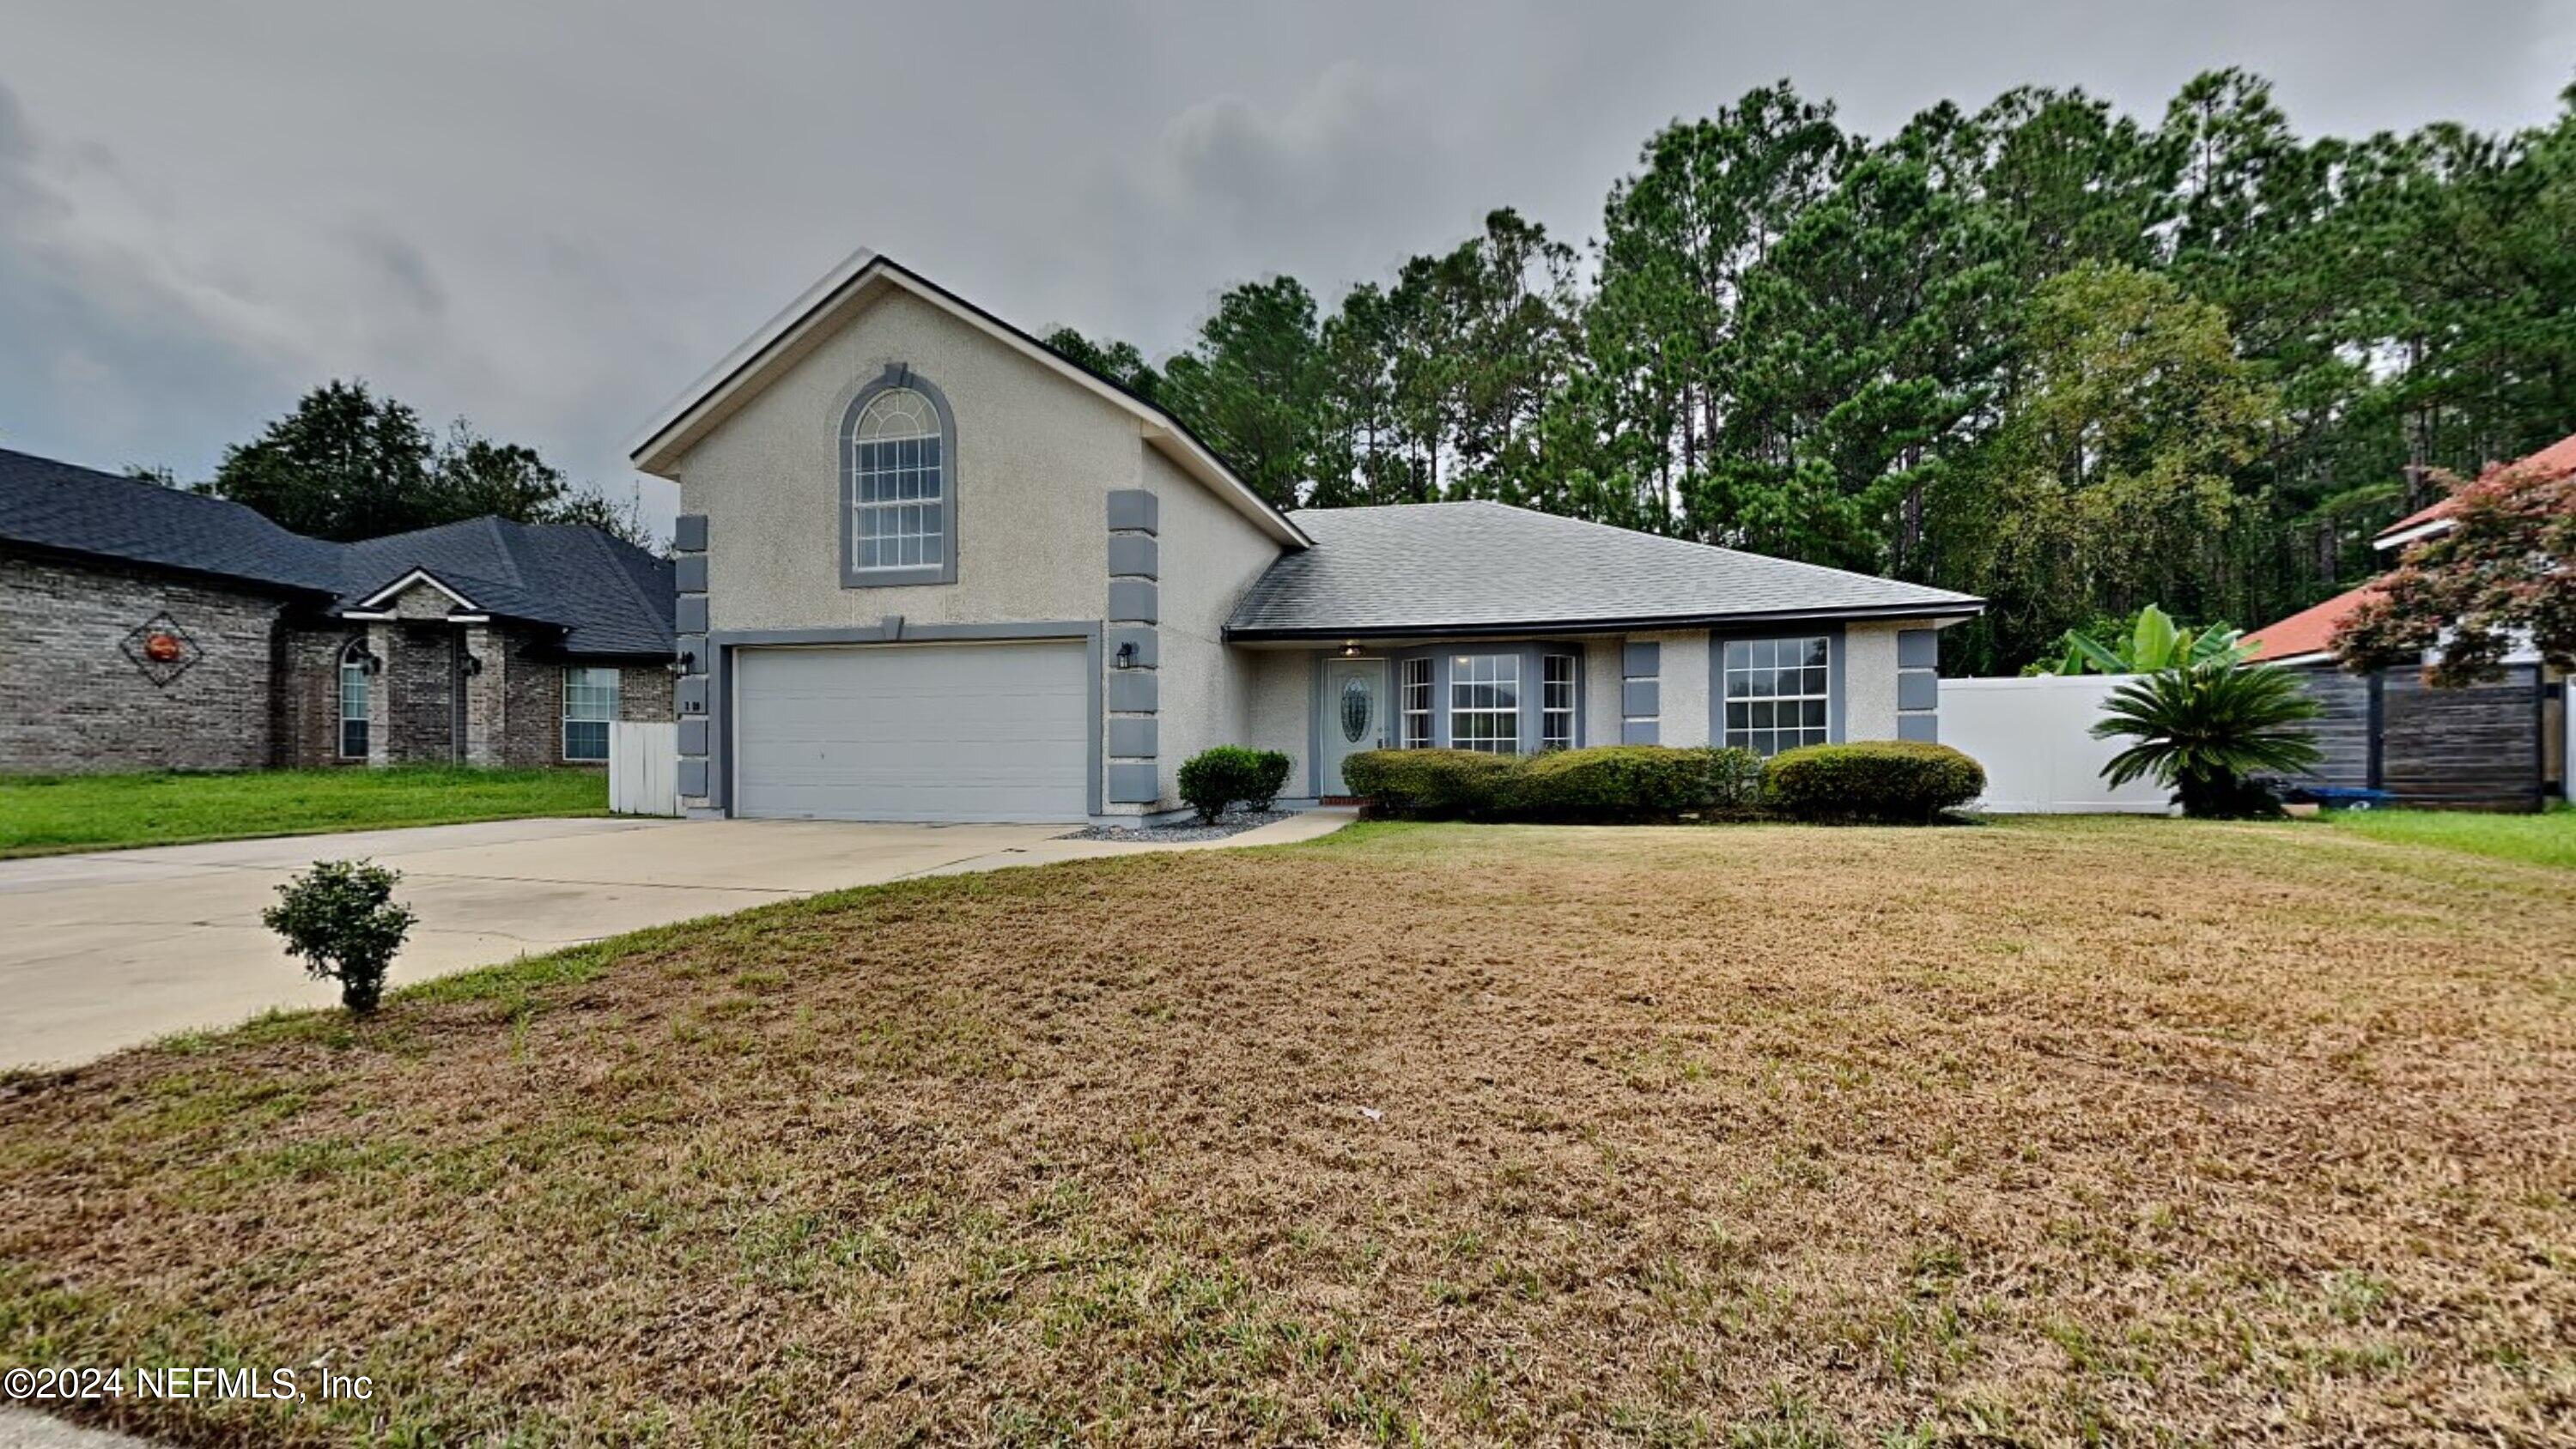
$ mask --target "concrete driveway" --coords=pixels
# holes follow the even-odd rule
[[[269,1007],[328,1005],[337,999],[332,984],[310,981],[257,919],[280,881],[318,858],[368,857],[404,872],[398,896],[421,915],[392,977],[408,982],[656,925],[865,883],[1172,847],[1063,840],[1067,825],[908,825],[823,822],[554,819],[487,823],[173,847],[0,862],[0,1068],[75,1062],[177,1031],[232,1025]],[[1319,811],[1223,841],[1237,846],[1309,837],[1337,827],[1346,816]]]

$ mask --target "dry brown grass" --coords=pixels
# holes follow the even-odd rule
[[[746,1442],[1407,1439],[1761,1443],[2552,1441],[2576,1421],[2576,893],[2563,873],[2287,827],[2124,821],[1920,831],[1367,828],[1308,849],[1147,857],[897,887],[689,927],[416,993],[359,1036],[311,1015],[0,1089],[0,1358],[9,1363],[333,1363],[381,1385],[365,1406],[103,1405],[89,1416],[199,1442],[349,1442],[388,1436]]]

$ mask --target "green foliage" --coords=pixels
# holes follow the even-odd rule
[[[1518,757],[1455,749],[1382,749],[1353,753],[1343,761],[1342,774],[1351,791],[1368,802],[1371,813],[1410,819],[1487,819],[1505,781],[1518,768]]]
[[[2432,496],[2426,476],[2540,448],[2576,423],[2576,89],[2550,124],[2507,136],[2442,125],[2361,140],[2299,136],[2260,76],[2222,69],[2191,79],[2159,117],[2135,118],[2082,91],[2020,87],[1979,108],[1943,101],[1878,142],[1845,131],[1832,105],[1777,82],[1653,134],[1606,197],[1597,276],[1579,279],[1571,248],[1507,209],[1452,249],[1417,256],[1326,306],[1290,277],[1229,290],[1157,395],[1277,502],[1321,506],[1484,498],[1985,594],[1991,616],[1942,634],[1951,670],[2008,673],[2063,652],[2063,631],[2157,600],[2183,617],[2270,620],[2374,573],[2374,531]],[[1072,338],[1059,349],[1144,391],[1158,381],[1133,346]]]
[[[390,965],[417,919],[415,912],[391,901],[400,873],[362,860],[323,861],[278,887],[279,903],[262,911],[262,922],[285,939],[289,953],[304,959],[311,977],[338,981],[346,1009],[354,1015],[365,1016],[375,1012]]]
[[[1179,768],[1177,789],[1181,799],[1197,811],[1200,822],[1213,824],[1230,805],[1239,803],[1255,810],[1268,810],[1285,783],[1292,765],[1285,753],[1227,745],[1209,748],[1188,760]]]
[[[1492,808],[1495,817],[1521,821],[1580,823],[1637,823],[1670,821],[1711,808],[1719,790],[1721,755],[1750,756],[1750,752],[1637,746],[1608,746],[1549,752],[1525,759],[1500,782]],[[1725,777],[1731,783],[1736,777],[1730,769]]]
[[[2265,664],[2236,665],[2223,662],[2172,668],[2140,676],[2113,691],[2091,733],[2101,739],[2129,738],[2138,741],[2111,758],[2101,774],[2114,787],[2145,776],[2172,791],[2186,814],[2199,818],[2279,814],[2278,802],[2249,778],[2260,772],[2289,774],[2307,770],[2322,757],[2304,724],[2320,711],[2291,671]]]
[[[1768,762],[1763,774],[1763,805],[1779,815],[1800,821],[1899,824],[1928,824],[1977,797],[1985,789],[1985,772],[1975,760],[1949,746],[1915,742],[1874,741],[1807,746],[1779,753]]]
[[[2409,549],[2400,565],[2343,621],[2333,642],[2339,658],[2350,668],[2389,668],[2412,664],[2430,652],[2438,660],[2427,676],[2436,686],[2458,686],[2499,677],[2505,656],[2526,642],[2560,670],[2576,670],[2576,472],[2551,476],[2537,469],[2506,468],[2460,490],[2449,532]]]
[[[2060,658],[2031,666],[2025,674],[2077,675],[2092,672],[2108,675],[2146,673],[2180,666],[2240,661],[2252,654],[2252,646],[2241,641],[2241,631],[2218,623],[2198,629],[2179,627],[2158,605],[2148,604],[2127,621],[2110,621],[2115,627],[2098,626],[2092,631],[2069,629],[2062,638],[2064,653]]]
[[[2002,658],[2030,658],[2101,607],[2126,608],[2156,597],[2205,604],[2201,588],[2223,561],[2222,544],[2241,517],[2234,472],[2258,455],[2278,406],[2236,355],[2223,310],[2186,297],[2170,278],[2132,268],[2084,265],[2041,284],[2033,295],[2020,338],[2014,405],[1982,450],[1980,470],[1946,489],[1939,528],[1970,589],[1990,599],[1988,615],[1974,625]]]
[[[245,504],[292,531],[331,540],[361,540],[490,514],[521,522],[568,522],[592,525],[642,546],[653,542],[635,498],[622,509],[597,495],[576,490],[532,449],[483,438],[459,418],[443,440],[430,433],[412,407],[371,393],[364,383],[333,381],[307,392],[292,413],[269,424],[257,440],[229,448],[204,492]]]
[[[1363,752],[1347,758],[1342,769],[1347,784],[1368,801],[1372,814],[1418,819],[1456,819],[1565,823],[1643,823],[1752,813],[1762,765],[1748,750],[1607,745],[1521,757],[1460,750],[1392,749]]]

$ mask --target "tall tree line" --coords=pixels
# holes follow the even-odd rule
[[[1135,346],[1058,331],[1049,343],[1167,405],[1283,507],[1484,498],[1979,593],[1994,601],[1989,618],[1946,635],[1952,669],[2005,672],[2042,654],[2064,629],[2156,601],[2181,616],[2259,624],[2368,576],[2373,532],[2429,498],[2428,469],[2471,472],[2576,431],[2576,90],[2550,125],[2494,135],[2445,124],[2358,140],[2297,135],[2262,78],[2233,68],[2195,77],[2152,124],[2077,90],[2018,88],[1973,111],[1943,102],[1881,140],[1845,129],[1832,106],[1781,82],[1656,133],[1607,195],[1599,238],[1579,251],[1508,208],[1487,215],[1480,234],[1325,303],[1293,276],[1229,289],[1190,345],[1156,369]]]

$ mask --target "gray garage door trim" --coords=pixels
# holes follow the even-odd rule
[[[708,782],[712,803],[729,816],[735,814],[733,732],[730,726],[736,649],[768,646],[1060,640],[1084,644],[1089,758],[1086,779],[1087,810],[1096,818],[1102,810],[1102,626],[1099,621],[1035,621],[980,624],[913,624],[891,616],[880,626],[837,628],[719,631],[708,634],[708,709],[711,763]]]

